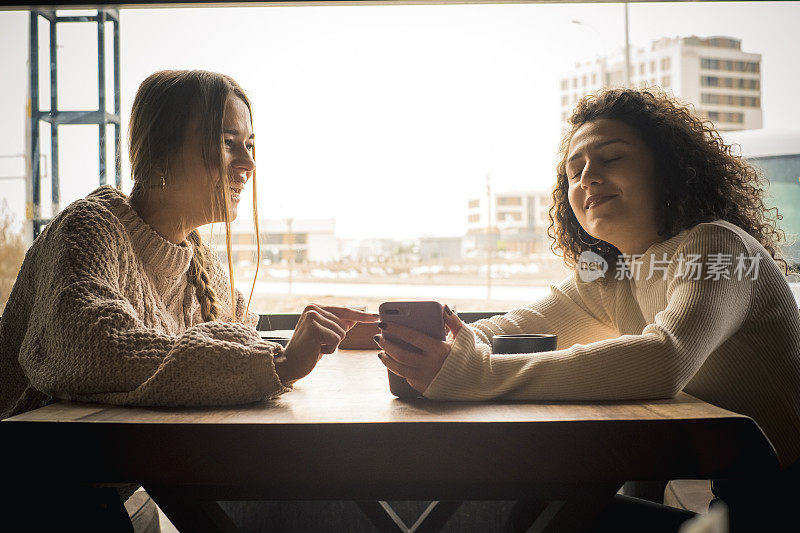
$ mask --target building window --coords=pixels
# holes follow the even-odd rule
[[[667,88],[671,86],[671,76],[667,75],[661,77],[661,85],[663,88]]]
[[[715,122],[726,123],[742,124],[744,121],[744,117],[743,113],[735,113],[725,112],[709,111],[707,115],[709,119]]]
[[[662,71],[671,69],[671,58],[669,57],[665,57],[660,59],[660,66]]]
[[[652,73],[656,71],[656,62],[655,60],[651,60],[650,63],[650,72]]]
[[[522,214],[518,212],[497,212],[497,222],[518,222],[522,220]]]
[[[639,66],[639,74],[644,76],[646,67],[645,63],[641,63]]]
[[[760,90],[760,80],[756,79],[722,77],[710,76],[701,76],[701,86],[708,87],[722,87],[755,90]]]
[[[577,77],[574,77],[572,80],[572,87],[575,88],[577,87]]]
[[[597,82],[596,81],[597,76],[596,73],[592,73],[591,76],[591,83],[593,86],[596,85]]]
[[[760,98],[747,96],[701,93],[701,102],[704,104],[712,104],[745,107],[759,107],[760,103]]]
[[[569,86],[569,80],[567,79],[562,79],[561,82],[561,90],[567,90]]]
[[[519,196],[511,196],[507,197],[497,197],[497,206],[518,206],[522,205],[522,198]]]
[[[701,68],[712,70],[721,70],[743,72],[758,73],[760,69],[759,63],[757,62],[736,61],[730,60],[723,60],[708,58],[701,58]]]
[[[480,215],[478,214],[471,214],[469,215],[468,216],[468,223],[479,223],[480,221]]]
[[[472,209],[477,208],[479,208],[480,204],[480,200],[476,199],[473,199],[468,201],[468,208]]]

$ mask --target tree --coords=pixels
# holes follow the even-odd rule
[[[0,314],[4,309],[25,256],[25,247],[22,235],[16,228],[14,217],[9,210],[7,202],[3,200],[0,204]]]

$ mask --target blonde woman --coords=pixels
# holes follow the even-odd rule
[[[0,322],[0,410],[2,418],[45,405],[55,399],[138,405],[225,405],[263,400],[286,392],[290,384],[310,373],[323,353],[332,353],[355,321],[376,321],[373,315],[343,308],[309,306],[303,313],[288,348],[261,340],[254,327],[257,320],[233,285],[232,269],[226,274],[213,250],[202,243],[196,227],[224,221],[228,238],[230,221],[236,217],[240,194],[249,179],[253,182],[254,211],[256,219],[254,138],[250,102],[238,84],[228,76],[204,71],[163,71],[152,74],[140,86],[133,105],[129,131],[130,157],[134,185],[130,198],[106,185],[61,211],[30,248]]]

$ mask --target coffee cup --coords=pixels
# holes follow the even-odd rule
[[[492,339],[492,354],[512,354],[542,352],[555,350],[557,343],[557,336],[553,334],[512,334],[508,335],[495,335]]]

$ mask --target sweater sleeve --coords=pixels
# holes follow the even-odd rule
[[[131,249],[119,250],[128,246],[125,230],[112,215],[101,207],[90,205],[72,211],[49,228],[47,265],[43,265],[36,280],[37,301],[47,303],[37,306],[30,319],[31,326],[20,349],[19,361],[33,387],[56,398],[119,404],[146,405],[224,405],[259,401],[286,391],[276,373],[272,357],[278,345],[261,341],[254,328],[241,323],[209,322],[196,325],[175,337],[145,326],[141,305],[124,297],[121,280],[137,275]]]
[[[450,355],[425,393],[426,397],[440,399],[480,400],[498,397],[515,399],[576,400],[646,399],[673,397],[688,383],[710,354],[740,328],[749,313],[754,289],[753,281],[732,276],[728,279],[690,279],[678,271],[676,257],[699,254],[707,261],[712,254],[729,254],[733,259],[748,252],[745,242],[730,229],[711,224],[701,224],[691,230],[676,250],[667,273],[667,305],[639,335],[626,335],[540,354],[491,355],[487,346],[478,340],[472,331],[464,327],[457,335]]]
[[[568,347],[579,342],[586,343],[617,336],[618,332],[611,322],[610,315],[603,306],[603,293],[614,288],[602,289],[597,285],[580,283],[574,275],[565,279],[557,285],[550,285],[550,294],[533,304],[513,310],[505,314],[478,321],[469,325],[474,331],[476,342],[489,346],[494,335],[532,333],[541,333],[556,334],[559,349]]]

